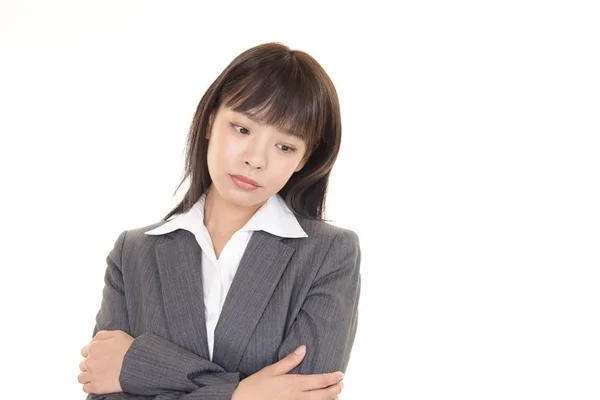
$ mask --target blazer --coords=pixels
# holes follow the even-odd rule
[[[144,235],[145,231],[162,225],[165,221],[121,232],[108,256],[100,309],[97,313],[93,336],[100,330],[123,330],[135,339],[125,355],[119,379],[123,392],[116,394],[89,394],[87,399],[143,399],[218,400],[231,399],[231,395],[241,380],[280,360],[304,343],[307,348],[304,360],[289,374],[315,374],[346,370],[357,328],[361,282],[359,238],[354,231],[323,222],[297,217],[308,238],[284,238],[262,231],[255,231],[249,241],[224,303],[215,331],[213,357],[209,360],[202,286],[202,250],[191,232],[181,229],[162,235]]]

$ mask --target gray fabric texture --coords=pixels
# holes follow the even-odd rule
[[[124,393],[101,395],[88,395],[87,399],[229,400],[240,380],[281,359],[303,344],[308,347],[303,361],[289,374],[314,374],[346,370],[357,328],[361,280],[359,239],[355,232],[320,221],[313,221],[298,217],[299,222],[309,238],[282,238],[263,231],[253,232],[227,296],[215,330],[213,361],[209,360],[204,308],[201,269],[202,251],[192,233],[181,229],[162,235],[146,235],[143,233],[165,222],[121,232],[108,256],[101,302],[92,336],[100,330],[122,330],[136,338],[125,356],[119,380]]]

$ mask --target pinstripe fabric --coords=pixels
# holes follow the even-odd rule
[[[254,231],[262,230],[281,237],[306,237],[307,235],[302,229],[296,217],[279,194],[272,195],[251,217],[246,224],[233,234],[222,251],[218,259],[213,249],[213,242],[204,220],[204,206],[208,191],[207,189],[192,208],[186,212],[178,214],[157,228],[143,233],[153,235],[169,233],[178,229],[184,229],[193,233],[199,245],[202,249],[202,280],[209,355],[208,359],[212,361],[212,355],[214,348],[214,333],[226,296],[234,277],[248,242]]]
[[[357,328],[360,287],[360,248],[358,236],[352,231],[321,222],[297,218],[309,238],[282,238],[263,231],[254,232],[243,255],[216,326],[213,359],[209,361],[203,298],[201,265],[202,251],[191,232],[181,229],[159,236],[143,235],[145,231],[159,226],[165,222],[121,232],[108,256],[101,307],[97,315],[93,335],[100,330],[123,330],[135,338],[125,357],[119,380],[125,394],[91,395],[87,399],[175,399],[186,400],[229,399],[240,380],[281,359],[302,344],[306,344],[307,352],[301,364],[288,373],[295,374],[312,374],[346,370]]]

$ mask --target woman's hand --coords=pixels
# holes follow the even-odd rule
[[[300,354],[291,353],[278,362],[268,366],[242,380],[233,393],[232,400],[335,400],[343,387],[342,379],[344,374],[340,371],[330,373],[305,375],[301,374],[286,374],[300,363],[304,357],[306,350],[306,346],[302,346],[297,350],[304,349]]]
[[[120,330],[102,330],[97,333],[89,344],[85,345],[81,351],[81,355],[86,358],[80,362],[80,368],[81,372],[78,376],[79,383],[83,384],[83,391],[86,393],[101,394],[122,392],[119,379],[124,357],[129,348],[134,340],[132,336]]]

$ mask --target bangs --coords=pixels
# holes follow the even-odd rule
[[[234,111],[244,113],[250,118],[261,124],[272,126],[282,131],[299,137],[306,143],[308,148],[312,150],[322,138],[325,124],[325,112],[324,95],[319,87],[320,83],[316,81],[316,77],[310,76],[303,71],[298,64],[289,59],[280,60],[274,65],[256,66],[246,71],[238,71],[240,79],[231,79],[232,85],[224,85],[223,96],[225,105]]]

